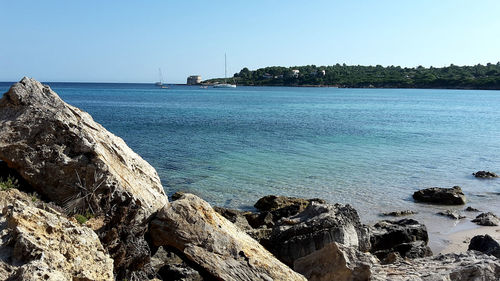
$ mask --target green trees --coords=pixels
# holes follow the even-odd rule
[[[262,68],[255,70],[250,70],[246,67],[234,75],[236,82],[241,85],[265,85],[288,86],[327,86],[350,87],[373,87],[400,88],[454,88],[487,89],[500,89],[500,62],[495,64],[488,63],[487,65],[461,66],[454,65],[438,68],[432,66],[428,68],[421,66],[411,68],[396,66],[367,66],[339,64],[328,66],[319,66],[313,65],[286,67],[275,66]],[[213,79],[205,82],[214,82],[219,79]]]

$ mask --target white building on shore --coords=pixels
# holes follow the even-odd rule
[[[196,85],[201,83],[202,81],[201,76],[199,75],[192,75],[187,78],[187,85]]]

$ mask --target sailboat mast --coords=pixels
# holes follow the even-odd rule
[[[227,63],[226,52],[225,54],[225,74],[224,78],[225,76],[224,83],[226,83],[227,75]]]
[[[162,72],[160,67],[159,69],[159,81],[161,85],[162,83]]]

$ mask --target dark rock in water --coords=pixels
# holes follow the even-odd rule
[[[418,201],[437,204],[448,205],[461,205],[465,204],[466,200],[465,196],[459,186],[455,186],[452,188],[441,188],[437,187],[429,188],[417,191],[413,194],[413,198]]]
[[[320,249],[333,242],[344,244],[346,246],[351,246],[362,251],[366,251],[370,248],[368,227],[360,223],[359,217],[355,209],[348,205],[335,204],[335,205],[321,203],[316,201],[312,201],[303,212],[291,217],[281,219],[278,224],[274,227],[267,247],[278,259],[291,266],[297,259],[310,254]]]
[[[281,196],[270,195],[262,197],[258,200],[254,206],[256,208],[260,211],[272,211],[283,208],[289,206],[293,206],[291,205],[297,206],[303,210],[309,204],[310,200],[300,198]]]
[[[500,258],[500,244],[490,236],[488,235],[479,235],[472,238],[469,245],[468,250],[474,250],[482,252],[486,254],[496,256],[494,257]]]
[[[479,210],[470,206],[468,206],[465,210],[465,211],[470,212],[479,212]]]
[[[397,217],[406,216],[410,215],[417,214],[417,212],[410,210],[404,210],[400,211],[396,211],[384,213],[382,213],[382,216],[390,216]]]
[[[496,174],[492,172],[488,171],[478,171],[478,172],[471,174],[477,178],[497,178],[500,177]]]
[[[421,224],[417,221],[412,219],[403,219],[398,221],[387,221],[389,220],[380,221],[371,228],[371,238],[370,236],[371,247],[370,251],[382,261],[390,252],[396,252],[405,258],[414,258],[432,255],[431,249],[427,246],[428,238],[428,234],[425,225]]]
[[[455,210],[447,210],[436,213],[439,215],[445,216],[456,220],[465,218],[465,216],[461,215],[460,212],[459,212]]]
[[[488,213],[482,213],[477,216],[472,222],[474,222],[479,225],[488,226],[498,226],[500,223],[500,219],[494,214],[490,212],[486,212]]]

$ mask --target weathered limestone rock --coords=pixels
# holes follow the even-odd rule
[[[306,256],[320,249],[333,242],[344,244],[346,246],[351,246],[362,251],[366,251],[370,248],[369,235],[369,229],[360,222],[357,212],[349,205],[345,205],[337,204],[333,205],[312,201],[303,212],[291,217],[280,220],[278,225],[273,228],[269,243],[267,247],[273,254],[286,264],[293,265],[294,261],[301,257]]]
[[[70,221],[63,215],[44,203],[35,203],[33,198],[15,189],[0,192],[0,207],[2,211],[0,218],[0,280],[21,280],[113,280],[113,261],[105,251],[96,234],[89,228],[80,226]]]
[[[499,176],[495,173],[488,171],[479,171],[474,173],[473,172],[473,176],[475,176],[477,178],[498,178]]]
[[[433,254],[427,245],[428,239],[428,234],[425,226],[412,219],[403,219],[398,221],[389,221],[387,220],[381,221],[374,225],[371,231],[371,252],[377,256],[382,261],[389,253],[396,252],[405,258],[415,258],[429,256]]]
[[[471,221],[474,222],[479,225],[488,226],[498,226],[500,223],[500,219],[494,214],[490,212],[486,212],[488,213],[483,213],[479,214],[476,218]]]
[[[160,211],[151,223],[150,230],[152,241],[156,246],[170,246],[175,248],[192,261],[199,265],[214,277],[221,280],[306,280],[303,276],[293,271],[275,258],[262,246],[226,219],[214,211],[208,203],[191,194],[185,194],[179,199],[171,203]]]
[[[143,237],[149,217],[169,202],[154,168],[128,147],[122,139],[114,135],[93,120],[89,114],[64,102],[48,87],[32,79],[24,77],[20,82],[13,85],[0,101],[0,158],[19,173],[38,193],[62,206],[69,213],[84,213],[88,212],[105,215],[104,225],[96,232],[114,260],[116,278],[121,279],[130,277],[129,271],[139,271],[149,260],[149,248]]]
[[[413,198],[418,201],[437,204],[448,205],[462,205],[466,203],[466,199],[464,194],[459,186],[455,186],[452,188],[441,188],[437,187],[429,188],[417,191],[413,194]]]
[[[298,259],[294,261],[294,270],[302,274],[310,281],[329,281],[333,280],[340,281],[358,281],[370,280],[371,274],[371,267],[379,261],[375,257],[368,253],[363,253],[351,247],[347,247],[337,243],[332,242],[319,250]]]
[[[114,135],[93,120],[89,114],[64,102],[48,87],[33,79],[25,77],[20,82],[13,85],[0,101],[0,159],[19,172],[24,179],[40,193],[61,205],[70,202],[77,208],[97,209],[106,207],[104,202],[114,193],[126,193],[139,202],[140,208],[137,219],[142,220],[161,208],[168,203],[156,170],[128,147],[122,139]],[[83,206],[78,206],[77,197],[81,195],[92,199]]]
[[[488,235],[477,235],[471,239],[468,249],[469,250],[474,250],[482,252],[488,255],[491,255],[496,257],[500,259],[500,244],[490,236]]]
[[[443,281],[447,280],[460,281],[469,281],[473,280],[490,281],[496,281],[500,279],[500,261],[494,257],[488,256],[478,252],[472,251],[466,253],[458,254],[448,254],[416,259],[407,261],[398,261],[392,264],[384,265],[375,265],[372,269],[372,276],[371,280],[378,281],[384,281],[388,280],[395,281]]]

